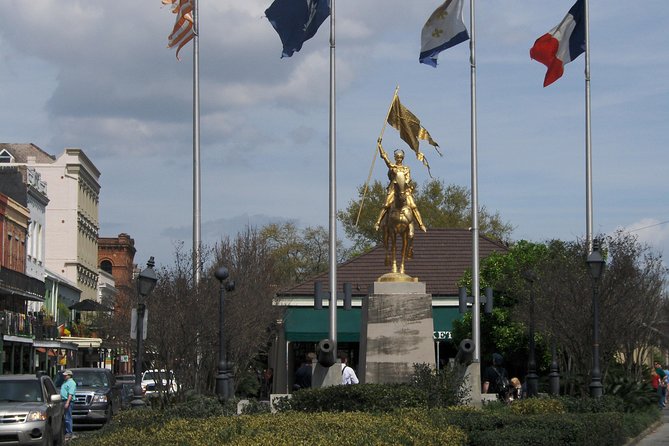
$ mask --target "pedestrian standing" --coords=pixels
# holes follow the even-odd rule
[[[347,363],[347,355],[344,353],[340,353],[339,357],[341,361],[342,369],[342,385],[358,384],[359,382],[358,378],[355,372]]]
[[[68,369],[63,372],[64,381],[60,389],[61,398],[65,401],[64,405],[65,413],[64,411],[65,433],[66,438],[73,438],[73,431],[72,408],[74,402],[76,391],[76,383],[72,378],[73,374],[71,370]]]
[[[304,360],[301,365],[296,372],[295,377],[295,382],[292,390],[299,390],[305,388],[310,388],[312,384],[312,380],[313,364],[316,358],[316,353],[311,352],[306,355]]]
[[[666,392],[667,384],[665,378],[666,374],[660,363],[656,361],[655,366],[655,371],[659,378],[659,383],[657,391],[658,391],[658,404],[660,409],[662,409],[666,406],[665,402],[666,396]]]

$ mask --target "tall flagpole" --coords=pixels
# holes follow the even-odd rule
[[[473,362],[480,363],[480,296],[479,273],[479,238],[478,205],[477,152],[477,124],[476,101],[476,69],[475,46],[475,0],[470,0],[470,58],[471,98],[471,205],[472,225],[471,229],[472,239],[472,291],[474,300],[472,310],[472,332],[474,347]]]
[[[591,140],[591,131],[590,80],[590,54],[589,31],[589,11],[588,0],[584,0],[585,30],[585,108],[586,120],[585,124],[586,168],[586,240],[588,253],[592,253],[593,243],[593,208],[592,185],[592,163]]]
[[[336,156],[336,142],[335,71],[335,0],[330,0],[330,87],[329,134],[329,251],[329,276],[330,280],[329,325],[329,339],[332,340],[335,346],[337,341],[337,268],[336,245],[337,240],[336,233]]]
[[[193,115],[193,249],[193,269],[195,285],[200,284],[202,266],[201,257],[201,200],[200,155],[200,116],[199,93],[199,0],[192,0],[193,4]]]

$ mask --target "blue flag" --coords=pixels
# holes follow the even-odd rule
[[[265,12],[268,19],[279,35],[283,46],[282,57],[291,57],[293,53],[300,50],[304,42],[314,36],[320,26],[330,14],[329,0],[275,0]]]

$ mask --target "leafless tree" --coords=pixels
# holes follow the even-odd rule
[[[250,229],[233,239],[224,239],[212,249],[203,249],[202,256],[207,265],[200,283],[195,284],[192,275],[191,255],[181,250],[177,250],[173,266],[158,271],[158,283],[147,303],[149,314],[148,336],[146,344],[147,357],[151,359],[154,367],[174,370],[181,390],[191,389],[199,393],[213,393],[216,381],[220,334],[219,313],[221,293],[220,284],[213,274],[222,265],[228,268],[231,280],[236,284],[234,291],[225,293],[224,315],[225,321],[224,333],[227,346],[228,359],[234,366],[235,384],[248,372],[254,358],[263,354],[271,337],[276,320],[282,316],[281,308],[272,304],[277,280],[273,258],[268,242],[255,230]]]
[[[604,238],[603,250],[606,261],[606,269],[598,284],[598,293],[600,305],[600,363],[604,377],[612,363],[621,363],[629,375],[641,379],[642,359],[650,347],[657,345],[657,326],[664,319],[662,311],[666,296],[662,290],[667,272],[658,256],[629,233],[619,232]],[[586,393],[592,364],[593,320],[592,300],[594,284],[585,261],[587,255],[584,243],[553,241],[547,244],[550,254],[535,266],[537,274],[536,287],[537,323],[540,330],[556,340],[561,352],[562,363],[561,372],[574,387],[571,391]]]

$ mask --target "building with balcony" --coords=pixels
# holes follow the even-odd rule
[[[45,182],[49,190],[49,201],[46,207],[45,222],[43,226],[45,235],[44,262],[45,267],[75,283],[81,291],[81,299],[96,299],[98,279],[98,236],[99,226],[98,211],[100,187],[99,180],[100,172],[80,148],[66,148],[62,154],[56,157],[47,153],[33,144],[0,144],[0,164],[12,166],[28,166],[41,176],[41,181]]]
[[[46,183],[41,179],[41,175],[33,168],[25,166],[6,165],[0,164],[0,192],[5,194],[27,208],[29,217],[25,243],[25,274],[30,277],[42,282],[44,281],[46,272],[45,263],[45,217],[46,207],[49,201],[47,196]],[[28,304],[28,311],[35,312],[40,310],[41,305],[31,300]],[[8,153],[4,152],[5,158]]]

